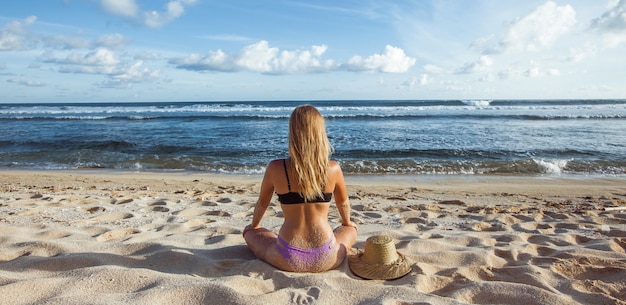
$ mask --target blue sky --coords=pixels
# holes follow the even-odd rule
[[[0,102],[83,102],[267,100],[392,99],[523,99],[626,98],[626,0],[518,1],[477,0],[387,1],[362,0],[328,1],[295,1],[125,0],[22,0],[3,3],[0,12]]]

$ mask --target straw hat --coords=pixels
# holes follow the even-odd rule
[[[374,279],[389,280],[399,278],[409,273],[412,268],[412,263],[403,255],[396,251],[395,245],[391,237],[386,235],[376,235],[368,238],[365,245],[364,252],[359,252],[358,254],[349,256],[349,266],[353,273],[362,278],[367,279]]]

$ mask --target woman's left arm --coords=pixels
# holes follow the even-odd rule
[[[348,196],[344,178],[343,173],[339,165],[335,161],[331,165],[332,175],[335,182],[334,194],[335,198],[336,205],[342,221],[342,226],[351,226],[357,228],[356,224],[351,221],[351,209]]]

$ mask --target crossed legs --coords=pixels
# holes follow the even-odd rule
[[[295,271],[288,261],[278,252],[276,244],[278,236],[270,230],[263,228],[244,230],[244,238],[248,246],[255,256],[260,259],[279,269],[289,271]],[[337,251],[336,258],[332,263],[328,263],[324,266],[320,266],[319,270],[309,270],[309,272],[319,272],[329,270],[335,268],[341,264],[345,258],[348,250],[352,247],[356,240],[357,234],[357,228],[350,226],[340,226],[334,230],[335,239],[339,246]]]

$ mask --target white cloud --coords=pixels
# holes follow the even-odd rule
[[[105,88],[129,88],[134,83],[153,81],[159,78],[160,71],[143,67],[143,61],[139,60],[134,63],[129,64],[119,59],[113,51],[105,48],[97,48],[84,54],[74,52],[69,54],[64,58],[54,58],[51,54],[44,55],[47,57],[41,61],[50,64],[59,64],[58,72],[62,73],[85,74],[103,75],[107,77],[106,81],[98,85]]]
[[[447,71],[443,68],[432,64],[428,64],[423,67],[424,71],[425,71],[432,74],[443,74]]]
[[[332,60],[321,61],[320,58],[325,52],[328,46],[323,45],[321,46],[314,46],[309,50],[282,51],[279,56],[278,56],[271,61],[275,72],[282,73],[293,73],[316,72],[322,72],[331,70],[334,65]]]
[[[47,85],[47,84],[43,82],[30,80],[26,80],[21,78],[14,78],[12,79],[8,79],[7,82],[10,83],[16,84],[29,87],[43,87]]]
[[[101,0],[101,6],[108,12],[117,15],[125,17],[134,17],[138,14],[139,8],[135,1],[136,0]]]
[[[232,57],[221,50],[216,51],[211,51],[204,57],[198,54],[194,53],[182,58],[171,59],[170,63],[180,69],[196,71],[209,71],[232,72],[237,70],[233,63]]]
[[[539,51],[551,47],[555,41],[571,30],[576,23],[576,12],[570,5],[558,6],[554,1],[549,1],[538,7],[527,15],[512,22],[503,36],[498,39],[493,35],[475,40],[471,45],[471,48],[480,50],[484,54],[494,54],[508,52],[514,52]]]
[[[238,54],[230,55],[221,50],[209,52],[205,57],[198,54],[191,54],[185,57],[171,59],[170,63],[181,69],[196,71],[216,71],[225,72],[248,71],[269,74],[291,74],[328,72],[343,69],[350,71],[374,71],[394,73],[406,72],[415,63],[415,59],[407,56],[402,49],[391,46],[387,46],[382,54],[375,54],[364,59],[359,56],[353,56],[347,64],[338,64],[333,60],[321,58],[329,47],[325,45],[316,45],[307,50],[281,50],[275,47],[271,47],[266,40],[246,46]]]
[[[592,28],[604,31],[615,32],[623,33],[626,32],[626,0],[620,0],[606,12],[600,17],[592,21]]]
[[[587,43],[581,47],[576,48],[572,48],[569,50],[569,54],[565,59],[565,61],[570,62],[578,62],[583,61],[583,60],[592,56],[598,52],[598,49],[596,45],[591,43]]]
[[[465,64],[456,71],[457,74],[469,74],[481,72],[485,72],[489,67],[493,65],[493,59],[486,55],[482,55],[477,61],[468,63]]]
[[[135,0],[101,0],[101,5],[105,11],[115,15],[129,18],[135,21],[140,22],[146,26],[153,28],[158,28],[177,19],[183,15],[185,11],[185,7],[196,3],[196,0],[172,0],[167,3],[163,11],[153,10],[147,10],[140,14],[140,9]]]
[[[0,31],[0,51],[9,51],[29,49],[33,47],[36,44],[37,40],[35,36],[26,30],[26,26],[32,25],[37,20],[37,16],[30,16],[21,21],[13,21],[6,24]]]
[[[598,32],[602,37],[604,46],[609,47],[615,47],[625,42],[626,42],[626,0],[620,0],[616,4],[598,18],[593,20],[591,24],[591,29]]]
[[[147,81],[158,78],[160,71],[158,70],[151,70],[142,66],[144,61],[137,61],[137,62],[129,66],[124,69],[120,69],[110,78],[120,81],[137,83],[138,82]]]
[[[104,48],[99,48],[83,55],[76,53],[71,53],[67,55],[65,59],[56,59],[52,58],[44,60],[44,62],[49,63],[54,63],[68,65],[98,66],[114,66],[120,63],[120,62],[115,56],[114,52]]]
[[[278,74],[279,73],[300,73],[330,69],[332,65],[332,61],[321,61],[320,57],[325,53],[327,46],[314,46],[309,50],[280,51],[278,48],[270,47],[268,41],[260,41],[258,43],[246,46],[239,54],[233,55],[227,54],[221,50],[211,52],[203,57],[197,54],[192,54],[184,58],[170,60],[170,62],[179,68],[189,70],[209,70],[227,72],[231,72],[243,70],[247,71]]]
[[[62,35],[54,35],[48,36],[42,39],[44,43],[47,47],[58,49],[70,49],[85,48],[90,45],[89,41],[86,39],[75,37],[70,37]]]
[[[422,74],[420,78],[420,82],[419,80],[420,85],[426,85],[431,82],[431,78],[426,74]]]
[[[399,88],[405,89],[412,90],[418,87],[419,86],[425,86],[431,83],[433,81],[432,80],[428,74],[423,74],[418,77],[419,76],[413,76],[407,80],[406,80],[400,84]]]
[[[120,34],[108,34],[102,35],[93,41],[83,38],[63,35],[59,34],[46,36],[33,33],[28,30],[27,26],[34,24],[37,19],[35,16],[31,16],[21,21],[13,21],[6,24],[0,31],[0,51],[13,51],[28,50],[37,48],[62,50],[85,49],[95,47],[102,47],[115,49],[124,47],[131,41]]]
[[[570,5],[560,6],[550,0],[523,18],[514,22],[509,29],[506,35],[501,41],[505,49],[510,49],[518,51],[536,51],[548,47],[563,34],[569,31],[576,22],[576,14],[574,10]]]
[[[270,65],[270,61],[275,58],[279,50],[276,48],[269,47],[268,41],[260,41],[259,43],[253,44],[245,47],[235,61],[235,65],[242,68],[246,70],[257,72],[272,72],[272,66]]]
[[[524,75],[527,77],[537,77],[541,75],[541,73],[538,67],[532,67],[530,68],[524,72]]]
[[[546,71],[547,75],[552,76],[560,76],[561,74],[560,70],[552,68]]]
[[[24,24],[29,25],[34,24],[37,19],[37,17],[35,16],[30,16],[24,19]]]
[[[500,71],[497,76],[501,79],[510,79],[529,78],[550,77],[548,76],[555,77],[561,75],[561,71],[557,69],[553,68],[544,68],[536,63],[532,62],[529,68],[509,67]]]
[[[122,48],[126,46],[130,43],[129,39],[118,33],[113,34],[107,34],[99,36],[94,42],[95,47],[102,47],[114,49],[118,49]]]
[[[626,35],[612,33],[608,33],[603,36],[603,44],[604,46],[609,48],[616,47],[621,44],[625,42],[626,42]]]
[[[369,56],[371,57],[363,58],[360,56],[355,56],[350,59],[346,65],[347,70],[360,71],[377,71],[391,73],[400,73],[407,72],[409,68],[415,64],[416,60],[406,55],[404,51],[400,48],[387,45],[382,53]]]
[[[155,53],[150,52],[146,51],[140,51],[133,56],[133,58],[137,60],[148,61],[152,61],[160,59],[162,59],[161,56]]]
[[[180,3],[176,2],[169,2],[166,6],[167,10],[163,13],[156,11],[152,11],[144,12],[145,24],[149,27],[153,28],[157,28],[162,26],[176,19],[181,16],[184,12],[184,7]]]
[[[313,55],[317,57],[321,56],[325,53],[328,48],[326,45],[322,45],[320,46],[312,46],[311,50]]]

